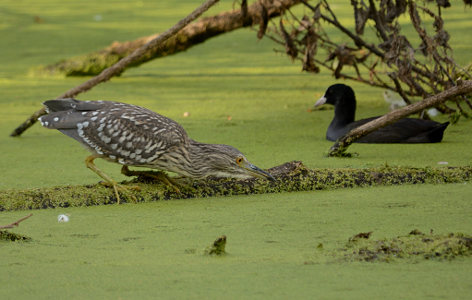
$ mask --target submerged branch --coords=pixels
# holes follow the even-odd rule
[[[237,180],[233,179],[210,179],[203,181],[197,181],[189,186],[183,187],[178,194],[171,188],[160,183],[150,183],[138,178],[130,182],[141,187],[141,191],[134,194],[139,202],[148,202],[171,199],[256,194],[301,191],[308,191],[329,189],[359,187],[381,185],[392,185],[430,183],[454,183],[472,180],[472,166],[460,167],[420,168],[406,168],[390,167],[355,169],[309,169],[300,162],[294,161],[267,170],[277,179],[274,183],[260,179]],[[24,190],[0,191],[0,211],[9,211],[14,210],[99,205],[117,203],[112,189],[98,185],[70,186]]]
[[[0,225],[0,229],[8,229],[16,227],[18,227],[20,222],[21,222],[31,217],[34,214],[30,214],[26,216],[22,218],[21,218],[14,222],[10,224],[6,225]]]

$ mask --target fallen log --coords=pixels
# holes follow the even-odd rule
[[[259,0],[249,6],[244,0],[241,9],[223,12],[216,15],[204,18],[187,26],[165,42],[159,48],[148,51],[138,60],[134,62],[130,67],[135,67],[154,59],[182,52],[211,38],[238,29],[255,25],[260,25],[259,30],[264,32],[267,27],[268,20],[278,16],[287,9],[301,2],[300,0],[286,0],[274,1],[269,5],[264,5],[265,0]],[[160,34],[155,34],[150,36],[142,37],[132,41],[118,42],[114,42],[106,48],[87,54],[63,60],[56,63],[36,68],[33,72],[45,74],[61,74],[67,76],[87,76],[100,74],[103,70],[113,65],[121,59],[127,56],[151,40],[156,38]],[[257,35],[262,38],[263,32]]]
[[[134,194],[138,202],[148,202],[173,199],[181,199],[235,195],[240,195],[317,190],[387,185],[456,183],[470,181],[472,177],[472,166],[431,168],[389,167],[354,169],[309,169],[297,160],[267,170],[275,177],[276,181],[272,182],[260,179],[237,180],[233,179],[210,179],[194,182],[190,184],[186,183],[184,178],[175,180],[183,185],[178,194],[174,189],[159,183],[150,182],[147,178],[139,177],[123,184],[139,185],[142,189]],[[0,211],[86,206],[110,204],[116,203],[116,199],[112,189],[104,187],[100,184],[92,185],[68,186],[22,190],[0,191]],[[121,202],[130,202],[131,200],[123,197]]]

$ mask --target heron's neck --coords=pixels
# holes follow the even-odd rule
[[[190,177],[198,178],[205,177],[207,173],[207,170],[211,164],[209,163],[210,155],[218,151],[218,144],[210,144],[198,142],[191,139],[189,139],[189,145],[185,157],[186,163],[189,167],[186,171]]]
[[[214,153],[217,149],[217,145],[215,144],[211,144],[203,143],[189,139],[189,145],[188,149],[189,159],[192,161],[197,161],[203,159],[207,155]]]

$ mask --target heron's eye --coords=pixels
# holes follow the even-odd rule
[[[238,157],[237,159],[236,157],[236,162],[239,166],[243,161],[243,158],[242,157]]]

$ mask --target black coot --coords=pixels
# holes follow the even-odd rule
[[[443,123],[427,120],[409,118],[405,118],[379,129],[355,141],[361,143],[432,143],[441,142],[444,131],[450,122]],[[379,117],[380,116],[355,121],[356,100],[354,92],[351,87],[343,84],[336,84],[329,87],[323,96],[315,103],[315,107],[325,104],[325,103],[334,105],[335,109],[335,116],[328,128],[326,138],[331,141],[335,141],[351,130]]]

